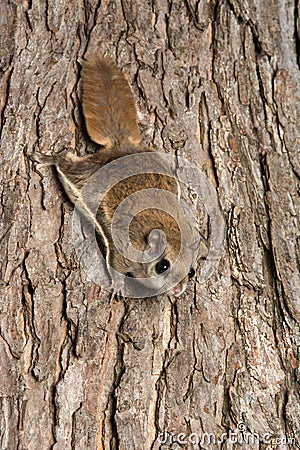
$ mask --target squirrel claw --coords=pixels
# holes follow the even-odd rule
[[[111,289],[114,295],[115,295],[118,297],[126,297],[125,292],[125,280],[124,275],[115,271],[114,270],[114,274],[110,273],[111,279]]]
[[[28,157],[35,163],[46,166],[53,165],[55,164],[55,157],[48,155],[47,155],[37,152],[33,153],[28,153]]]

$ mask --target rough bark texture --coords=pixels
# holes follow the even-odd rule
[[[163,0],[9,1],[0,4],[1,40],[1,216],[0,445],[1,449],[193,449],[279,449],[300,448],[299,340],[300,336],[299,247],[299,99],[298,94],[299,2],[266,0],[196,1]],[[227,237],[223,259],[213,277],[204,285],[194,284],[180,299],[117,300],[90,282],[78,264],[72,241],[72,210],[51,168],[34,168],[27,154],[36,151],[51,154],[71,146],[80,156],[95,149],[85,131],[81,107],[80,59],[95,50],[109,55],[125,70],[137,101],[144,140],[199,165],[217,188],[227,224]],[[210,433],[210,443],[194,444],[205,433]],[[238,442],[229,434],[240,431]]]

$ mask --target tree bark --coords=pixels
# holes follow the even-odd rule
[[[0,449],[195,449],[300,449],[299,341],[300,303],[299,262],[299,59],[299,2],[259,0],[201,1],[189,0],[131,1],[127,0],[28,2],[6,0],[0,4],[1,30],[1,301]],[[204,171],[217,190],[228,228],[223,258],[213,276],[205,284],[192,283],[186,293],[178,299],[163,296],[158,298],[118,300],[91,282],[78,263],[72,240],[72,209],[51,167],[36,168],[27,156],[36,151],[52,155],[68,147],[81,156],[96,149],[86,134],[81,106],[80,60],[87,54],[95,52],[110,55],[126,73],[138,106],[143,139],[158,149],[184,157]]]

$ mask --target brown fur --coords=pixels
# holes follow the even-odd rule
[[[140,141],[140,135],[137,123],[137,117],[136,110],[132,94],[129,86],[123,74],[111,60],[105,59],[95,55],[90,57],[83,64],[82,78],[83,82],[83,110],[89,135],[93,141],[108,148],[118,144],[123,145],[127,143],[137,145]]]
[[[193,230],[191,229],[191,242],[183,244],[178,224],[184,223],[186,219],[179,205],[179,184],[171,175],[170,171],[163,171],[164,175],[153,173],[145,167],[143,162],[143,173],[123,179],[118,183],[107,193],[98,207],[97,216],[93,219],[100,241],[104,244],[106,253],[108,266],[114,268],[124,275],[129,272],[136,278],[146,278],[156,275],[155,269],[157,261],[167,258],[172,265],[179,255],[181,245],[189,245],[192,249],[193,255],[200,248],[199,257],[206,255],[207,247],[192,238]],[[44,157],[46,163],[55,164],[61,181],[67,194],[73,203],[82,198],[81,190],[93,174],[110,162],[118,159],[123,156],[144,152],[153,152],[154,150],[140,145],[140,136],[137,124],[136,111],[132,94],[128,84],[124,76],[112,61],[93,55],[83,65],[82,77],[83,85],[83,108],[87,129],[91,139],[102,146],[93,154],[82,157],[78,157],[70,152],[56,157]],[[142,210],[144,204],[139,205],[142,209],[133,219],[129,228],[129,234],[133,248],[144,252],[155,246],[156,239],[151,242],[150,234],[152,230],[160,230],[166,238],[167,244],[163,255],[152,263],[135,262],[121,255],[114,244],[112,234],[112,220],[117,207],[130,195],[148,188],[162,189],[174,195],[164,203],[163,197],[160,205],[154,208]],[[82,200],[82,212],[89,217],[89,209],[87,205],[97,197],[97,183],[96,181],[87,197]],[[189,269],[180,267],[172,276],[182,281],[178,285],[184,290],[188,280],[186,274]],[[159,165],[165,170],[167,166],[163,158],[158,156]],[[122,165],[122,170],[126,173],[126,160]],[[171,208],[173,217],[166,212],[167,208]],[[172,280],[165,281],[172,287]],[[43,158],[36,158],[42,163]],[[184,275],[180,276],[181,270]]]

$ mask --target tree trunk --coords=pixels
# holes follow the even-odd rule
[[[204,1],[187,0],[131,1],[127,0],[28,2],[6,0],[0,4],[1,30],[1,273],[0,390],[1,394],[0,449],[192,449],[281,449],[300,448],[299,341],[300,332],[299,233],[299,99],[298,94],[299,2],[258,0]],[[79,156],[95,150],[85,131],[81,105],[80,60],[95,51],[111,56],[125,72],[137,102],[143,139],[157,149],[181,156],[200,167],[216,188],[228,227],[223,257],[213,276],[205,283],[193,283],[180,298],[117,299],[91,282],[78,262],[72,240],[72,206],[68,201],[52,168],[33,166],[28,155],[37,151],[53,155],[70,146]]]

